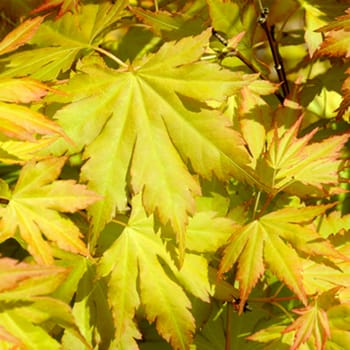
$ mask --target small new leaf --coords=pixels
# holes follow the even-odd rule
[[[327,339],[331,337],[331,332],[327,314],[326,311],[319,307],[316,302],[315,304],[302,309],[297,309],[293,310],[296,314],[300,315],[294,322],[282,332],[285,333],[295,330],[294,342],[290,349],[291,350],[296,350],[312,336],[315,346],[316,350],[321,350],[325,349]]]

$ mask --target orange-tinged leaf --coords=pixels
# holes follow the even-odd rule
[[[57,8],[59,8],[58,16],[56,17],[60,17],[62,16],[67,12],[72,11],[77,11],[79,0],[45,0],[42,5],[41,5],[32,11],[32,13],[37,13],[43,11],[51,10]]]
[[[297,208],[289,207],[271,212],[239,228],[235,229],[223,254],[219,270],[219,276],[226,272],[238,261],[237,278],[240,283],[240,310],[242,311],[249,294],[265,270],[265,266],[291,289],[305,305],[307,301],[302,275],[303,267],[302,261],[298,254],[306,254],[310,256],[317,256],[335,258],[342,262],[346,258],[332,246],[328,240],[323,239],[310,223],[313,218],[323,213],[334,204]]]
[[[236,277],[239,282],[240,292],[240,298],[244,302],[241,302],[239,307],[241,312],[243,312],[246,301],[254,285],[255,286],[259,279],[263,274],[265,269],[263,261],[263,255],[264,239],[260,236],[262,236],[263,232],[258,232],[259,228],[258,225],[254,225],[252,233],[251,231],[251,236],[244,248],[240,256],[238,268]]]
[[[6,78],[2,78],[0,81],[0,101],[6,102],[21,103],[27,103],[39,100],[49,92],[47,91],[55,91],[43,83],[32,79],[26,78],[16,79]]]
[[[42,159],[47,157],[40,155],[41,151],[45,150],[47,147],[57,140],[54,136],[49,138],[42,138],[34,142],[24,141],[12,141],[12,140],[0,142],[0,149],[5,151],[6,155],[0,156],[0,161],[6,164],[22,164],[26,161],[33,160],[37,160]]]
[[[275,128],[265,156],[259,164],[257,170],[260,175],[269,185],[275,191],[285,190],[287,192],[301,196],[321,196],[328,195],[326,185],[338,183],[338,171],[341,163],[340,154],[342,148],[349,138],[348,134],[326,138],[320,142],[310,142],[317,129],[302,137],[296,138],[302,121],[301,116],[290,129],[285,131]]]
[[[1,208],[0,215],[1,219],[0,224],[3,237],[14,236],[17,226],[23,239],[28,245],[28,249],[38,261],[48,264],[53,262],[50,245],[47,240],[43,240],[43,234],[50,241],[54,242],[61,248],[85,255],[89,253],[82,240],[80,231],[70,220],[59,215],[57,211],[72,212],[86,208],[101,197],[88,190],[82,185],[75,184],[72,180],[62,181],[54,181],[58,176],[65,161],[65,158],[51,158],[36,163],[32,161],[22,168],[19,178],[6,207]]]
[[[46,118],[42,114],[24,106],[0,102],[0,131],[9,136],[28,141],[35,141],[35,135],[38,134],[46,135],[51,134],[58,134],[65,137],[65,136],[61,128],[54,122]]]
[[[349,113],[348,113],[350,105],[350,78],[348,75],[348,78],[344,80],[342,87],[342,97],[343,99],[338,109],[337,108],[338,115],[337,113],[337,118],[342,117],[349,122]],[[346,73],[348,74],[350,73],[350,69],[347,69]]]
[[[58,275],[65,276],[67,270],[63,268],[59,267],[51,266],[44,266],[29,264],[23,262],[19,262],[13,259],[7,258],[0,258],[0,298],[3,292],[7,292],[18,288],[24,281],[32,279],[36,279],[36,280],[47,277]],[[52,292],[55,288],[48,290],[46,288],[46,294]],[[8,294],[11,296],[11,293]]]
[[[340,16],[336,18],[336,21],[331,22],[324,26],[318,29],[317,31],[326,33],[325,39],[317,52],[317,56],[345,57],[349,57],[350,53],[349,47],[350,35],[349,31],[350,25],[350,11],[348,8],[346,11],[346,15]]]
[[[36,18],[26,20],[6,36],[0,43],[0,55],[11,52],[15,50],[29,41],[33,36],[39,27],[45,17],[40,16],[34,17]]]
[[[343,57],[348,58],[350,55],[350,51],[349,47],[350,39],[350,32],[345,30],[338,30],[336,31],[332,31],[327,34],[326,38],[321,45],[319,49],[316,53],[316,56]]]
[[[316,302],[315,304],[302,309],[298,309],[292,310],[300,316],[289,326],[282,332],[285,333],[295,330],[294,342],[290,349],[294,350],[298,349],[300,345],[304,343],[313,335],[313,339],[317,350],[321,350],[325,349],[325,345],[327,338],[331,338],[330,324],[329,326],[328,317],[326,311],[319,307]]]

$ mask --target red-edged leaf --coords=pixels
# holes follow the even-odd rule
[[[29,41],[38,29],[44,18],[45,17],[39,16],[32,19],[29,19],[24,22],[15,29],[8,34],[0,43],[0,55],[11,52],[15,50]]]
[[[43,97],[50,91],[57,91],[52,89],[46,85],[38,81],[32,79],[26,78],[16,79],[4,78],[0,80],[0,101],[18,103],[27,103],[40,100]]]
[[[326,340],[331,337],[330,325],[329,324],[327,314],[325,311],[316,304],[315,305],[306,307],[307,308],[293,310],[296,314],[301,315],[294,322],[282,332],[285,333],[295,330],[294,342],[290,349],[291,350],[296,350],[312,336],[317,350],[323,350],[325,347]]]
[[[32,11],[32,13],[36,13],[44,11],[58,9],[59,11],[57,17],[61,17],[62,16],[67,12],[72,12],[77,11],[79,0],[45,0],[42,5],[41,5]]]

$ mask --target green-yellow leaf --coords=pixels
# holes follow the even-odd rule
[[[189,214],[194,212],[194,196],[200,193],[200,187],[187,168],[190,163],[194,171],[207,178],[215,175],[224,181],[232,176],[242,179],[250,178],[248,171],[249,155],[239,134],[233,130],[230,121],[204,103],[213,99],[221,101],[253,80],[255,76],[244,76],[240,74],[222,70],[219,66],[198,61],[208,42],[209,33],[205,32],[197,37],[189,37],[176,42],[167,43],[140,67],[132,67],[130,71],[122,72],[109,69],[101,65],[81,66],[84,72],[75,76],[65,89],[73,98],[73,103],[65,106],[56,114],[56,118],[77,145],[76,151],[87,145],[84,156],[89,159],[82,169],[82,179],[89,181],[89,187],[104,196],[105,200],[93,206],[90,211],[95,239],[106,223],[110,221],[116,209],[125,210],[127,201],[126,189],[129,185],[134,193],[143,192],[143,203],[148,213],[156,212],[163,223],[169,222],[177,234],[181,254],[184,248],[184,233]]]
[[[6,64],[6,68],[0,75],[8,77],[29,75],[40,80],[48,80],[55,79],[61,72],[65,72],[69,70],[74,62],[84,50],[91,50],[99,45],[101,40],[100,36],[102,32],[120,18],[122,9],[126,6],[127,1],[119,1],[114,4],[108,2],[104,2],[100,4],[90,4],[83,6],[78,15],[68,12],[57,20],[48,20],[43,23],[30,42],[32,44],[36,45],[36,48],[16,53],[3,60]]]
[[[190,301],[180,286],[168,276],[162,265],[166,264],[171,271],[176,269],[160,237],[154,230],[152,216],[147,217],[141,203],[140,195],[133,199],[132,205],[133,211],[129,222],[122,233],[109,250],[105,252],[101,262],[101,273],[105,275],[110,273],[109,301],[114,312],[117,331],[117,340],[122,339],[123,332],[126,328],[128,334],[133,335],[130,331],[133,327],[133,318],[140,301],[149,322],[155,322],[159,334],[171,344],[174,349],[187,349],[191,341],[194,330],[194,320],[189,310],[191,306]],[[135,287],[138,278],[139,290]],[[118,253],[118,258],[114,259],[116,253]]]
[[[52,263],[52,255],[49,243],[43,239],[42,233],[49,240],[54,242],[60,247],[84,255],[88,254],[87,248],[81,239],[81,234],[79,230],[70,220],[59,215],[58,211],[65,212],[74,212],[84,208],[101,198],[94,193],[88,190],[82,185],[75,184],[74,180],[60,181],[54,181],[58,176],[65,161],[65,158],[52,158],[36,163],[32,162],[23,167],[16,185],[7,206],[0,209],[0,218],[1,233],[5,238],[15,235],[17,226],[24,241],[28,244],[28,248],[38,262]]]
[[[208,252],[215,252],[217,249],[225,244],[235,228],[235,224],[230,219],[217,216],[215,212],[204,211],[206,212],[199,212],[189,219],[189,223],[186,232],[186,248],[192,251],[201,253]]]
[[[325,139],[320,142],[311,142],[312,138],[317,131],[316,129],[302,137],[298,138],[297,135],[303,118],[299,118],[293,126],[284,132],[275,127],[270,143],[269,141],[267,152],[261,165],[266,162],[262,167],[257,169],[266,182],[276,191],[283,189],[287,192],[301,196],[310,196],[312,195],[323,196],[327,194],[326,185],[338,183],[338,171],[341,163],[340,156],[340,152],[350,135],[345,134],[338,136],[333,136]]]

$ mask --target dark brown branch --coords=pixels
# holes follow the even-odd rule
[[[259,23],[262,27],[267,37],[274,62],[275,69],[277,73],[281,86],[284,99],[289,93],[289,88],[284,67],[282,58],[279,52],[278,43],[275,39],[274,34],[274,26],[271,27],[267,22],[267,19],[269,12],[268,8],[262,8],[260,16],[258,20]]]
[[[253,72],[259,74],[262,79],[265,80],[269,80],[251,63],[236,49],[232,49],[232,50],[224,54],[225,57],[232,57],[232,56],[236,57],[243,63]],[[213,28],[212,29],[212,35],[216,37],[218,39],[220,43],[227,47],[228,45],[228,41],[217,31]],[[284,96],[277,92],[275,92],[275,95],[279,100],[282,103],[284,99]]]

